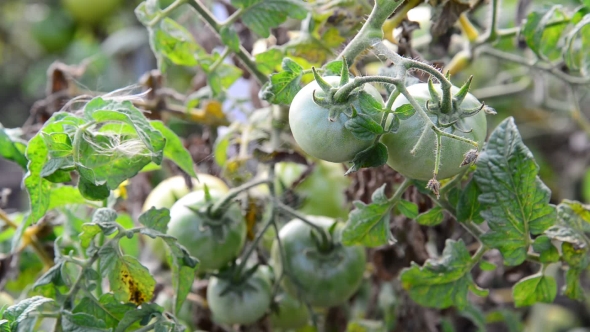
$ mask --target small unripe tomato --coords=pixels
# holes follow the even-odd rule
[[[218,218],[212,219],[204,211],[198,213],[194,211],[205,207],[211,202],[206,202],[205,191],[196,191],[186,195],[175,203],[170,210],[170,220],[167,233],[177,238],[178,242],[186,248],[191,255],[200,260],[199,271],[214,271],[223,267],[239,255],[245,243],[246,235],[246,225],[240,209],[236,204],[232,204],[224,209],[222,215]],[[213,202],[220,199],[226,193],[215,190],[209,190]]]
[[[270,306],[272,289],[271,283],[263,273],[258,271],[240,284],[233,284],[231,280],[214,277],[210,278],[207,290],[207,301],[212,314],[213,320],[218,323],[231,325],[236,324],[251,324],[262,318]],[[227,290],[225,294],[222,293]]]
[[[285,261],[283,263],[278,242],[274,242],[271,253],[271,260],[275,275],[280,276],[284,267],[288,273],[288,277],[283,278],[283,287],[288,294],[295,297],[300,295],[303,301],[309,302],[312,306],[321,307],[330,307],[339,305],[347,301],[358,289],[362,281],[366,263],[366,256],[365,249],[360,246],[344,246],[336,242],[328,252],[320,249],[311,234],[313,228],[299,219],[295,219],[286,224],[279,232],[279,236],[284,253]],[[336,220],[329,218],[309,215],[306,219],[327,231]],[[343,225],[337,224],[333,237],[338,239]]]
[[[111,14],[120,4],[122,0],[62,0],[62,3],[65,9],[68,10],[77,21],[88,24],[95,24],[103,20],[107,16]]]
[[[307,154],[320,159],[336,163],[346,162],[352,160],[356,154],[372,145],[373,140],[362,140],[355,137],[345,126],[348,116],[342,112],[338,114],[334,122],[329,121],[329,110],[315,103],[313,99],[314,90],[316,95],[322,91],[317,82],[313,81],[300,90],[292,101],[289,112],[289,123],[296,142]],[[380,94],[371,84],[365,84],[363,89],[379,102],[384,103]],[[340,83],[340,76],[328,76],[323,78],[326,82],[335,87]],[[351,103],[358,110],[362,110],[357,99]]]
[[[277,296],[278,312],[273,312],[269,317],[272,328],[276,330],[289,330],[298,329],[306,326],[310,318],[308,310],[306,306],[295,298],[286,293],[282,293]]]

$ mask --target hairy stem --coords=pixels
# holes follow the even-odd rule
[[[258,81],[261,85],[267,82],[268,80],[267,76],[260,72],[248,51],[241,45],[239,51],[235,53],[238,58],[247,69]],[[216,33],[220,37],[220,31],[223,26],[203,4],[198,0],[189,0],[188,4],[190,4],[205,21]]]
[[[225,196],[213,205],[209,211],[210,215],[214,217],[218,217],[222,214],[223,210],[236,196],[242,192],[254,187],[258,186],[262,184],[269,184],[271,183],[269,179],[260,180],[248,182],[238,187],[234,188],[228,192]]]
[[[348,64],[351,65],[355,62],[356,57],[374,44],[380,42],[383,38],[382,26],[387,19],[402,2],[401,0],[394,1],[386,0],[377,0],[370,15],[364,25],[350,43],[346,47],[339,56],[338,58],[345,58]]]
[[[155,26],[157,24],[163,19],[169,16],[171,12],[175,10],[177,8],[186,3],[189,0],[175,0],[174,2],[164,9],[159,12],[147,25],[147,26],[151,28]]]

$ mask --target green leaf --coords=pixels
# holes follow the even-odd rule
[[[116,328],[120,320],[124,317],[125,313],[131,310],[136,310],[135,306],[129,303],[122,303],[118,301],[112,293],[104,293],[97,301],[88,297],[82,298],[72,311],[74,313],[85,313],[105,322],[107,328]]]
[[[154,120],[150,122],[152,126],[162,134],[166,141],[163,153],[166,158],[171,160],[178,165],[181,169],[192,177],[197,178],[197,174],[195,173],[193,160],[188,150],[184,146],[179,137],[171,130],[160,121]]]
[[[289,17],[301,20],[305,18],[308,12],[302,1],[294,0],[232,0],[231,3],[236,7],[243,10],[241,18],[243,23],[257,34],[265,38],[270,36],[270,29],[276,27],[285,21]]]
[[[362,168],[374,167],[378,167],[384,165],[387,161],[388,156],[387,147],[383,143],[379,142],[370,147],[356,154],[352,161],[351,161],[353,165],[348,169],[345,175],[355,172]]]
[[[478,306],[474,305],[472,306],[468,306],[460,312],[460,315],[469,319],[477,328],[476,332],[486,332],[486,320],[483,312]]]
[[[345,128],[349,130],[357,139],[364,140],[373,140],[379,135],[383,133],[383,128],[377,122],[373,120],[371,116],[361,113],[356,114],[345,122]]]
[[[462,240],[456,241],[448,239],[441,258],[436,260],[432,259],[427,260],[423,267],[421,267],[414,263],[408,268],[404,269],[401,275],[401,280],[403,288],[407,290],[410,296],[414,301],[423,306],[442,309],[455,306],[462,310],[468,305],[467,294],[470,287],[476,286],[470,273],[474,263],[472,262],[470,254]]]
[[[360,319],[356,319],[349,322],[346,328],[346,332],[386,332],[387,330],[386,326],[385,326],[383,321],[372,320]]]
[[[180,265],[189,266],[187,267],[196,268],[198,265],[198,260],[190,255],[187,249],[180,245],[175,237],[171,236],[149,228],[145,228],[140,231],[140,233],[149,236],[153,238],[159,237],[166,243],[170,250],[173,256],[177,258],[176,262]]]
[[[59,262],[54,265],[38,279],[33,286],[33,289],[44,285],[51,284],[58,285],[62,284],[62,275],[61,271],[63,266],[63,262]]]
[[[167,226],[170,220],[170,210],[166,208],[158,209],[152,206],[149,210],[140,215],[139,220],[140,223],[147,227],[158,231],[164,234],[167,233]]]
[[[159,9],[159,5],[157,0],[145,0],[140,3],[135,9],[135,14],[139,21],[143,24],[147,26],[156,16],[160,10]]]
[[[283,71],[275,74],[270,75],[270,80],[262,88],[260,93],[262,99],[274,104],[284,104],[289,105],[297,93],[301,88],[300,84],[302,77],[303,68],[295,62],[289,58],[284,58],[282,64]]]
[[[480,214],[482,207],[478,199],[481,192],[475,180],[471,180],[467,185],[461,192],[457,206],[457,221],[464,223],[465,222],[471,221],[475,223],[480,224],[484,221]]]
[[[142,305],[151,300],[152,298],[156,282],[147,268],[142,265],[137,259],[131,256],[124,255],[119,256],[109,274],[109,281],[111,289],[114,293],[116,298],[120,301],[134,303],[138,305]]]
[[[87,202],[78,189],[78,188],[71,186],[62,186],[55,188],[51,189],[50,194],[50,200],[48,210],[52,210],[53,209],[75,204],[87,204]]]
[[[91,100],[84,108],[84,114],[87,119],[99,122],[119,122],[133,127],[139,138],[153,155],[151,157],[153,162],[159,165],[162,159],[163,151],[166,145],[166,141],[161,132],[154,128],[139,109],[138,109],[129,101],[104,100],[100,96]],[[113,135],[119,133],[111,132]]]
[[[93,316],[85,313],[72,313],[65,310],[62,315],[62,327],[64,331],[73,332],[109,332],[113,330],[107,329],[104,321]]]
[[[235,52],[239,52],[241,44],[240,41],[239,37],[236,31],[233,27],[234,26],[223,26],[220,31],[220,36],[222,41],[230,50]]]
[[[516,307],[530,306],[538,302],[552,303],[556,296],[557,292],[557,284],[554,278],[540,274],[536,274],[520,280],[513,288],[513,296]]]
[[[566,19],[568,15],[561,6],[557,5],[552,7],[548,10],[544,9],[530,13],[523,28],[522,33],[528,46],[541,58],[551,60],[555,60],[560,57],[561,50],[558,46],[562,33],[567,26],[567,21],[560,24],[548,24],[558,21]]]
[[[347,246],[356,245],[363,245],[369,247],[375,247],[395,243],[394,239],[389,226],[391,206],[386,197],[384,191],[386,185],[384,184],[373,193],[372,203],[368,205],[360,201],[353,202],[355,209],[350,212],[348,221],[342,231],[342,243]]]
[[[272,48],[264,52],[255,55],[255,62],[259,70],[266,75],[268,75],[276,71],[281,64],[284,57],[284,55],[282,51],[276,48]]]
[[[443,210],[442,208],[437,206],[421,214],[416,218],[416,222],[417,222],[421,225],[430,226],[434,226],[440,224],[444,219],[444,215]]]
[[[31,224],[36,222],[45,215],[50,203],[51,183],[40,176],[48,156],[48,150],[42,137],[43,133],[64,132],[67,125],[79,124],[81,120],[69,114],[61,112],[57,112],[45,123],[43,127],[29,142],[25,154],[28,160],[27,169],[24,179],[24,185],[28,193],[31,210],[26,220],[20,226],[12,242],[12,252],[18,247],[22,232],[27,227]]]
[[[52,158],[62,158],[67,156],[72,155],[73,151],[72,143],[70,138],[68,134],[62,133],[42,133],[41,134],[44,141],[48,150],[49,156]]]
[[[532,245],[534,251],[540,254],[540,261],[543,263],[550,263],[558,261],[560,257],[559,253],[557,249],[551,242],[550,238],[545,235],[541,235],[535,239]]]
[[[30,314],[34,312],[40,307],[46,304],[53,303],[55,300],[41,296],[32,296],[34,297],[27,298],[14,305],[9,307],[4,311],[3,315],[3,319],[6,319],[11,322],[12,327],[12,331],[20,331],[18,328],[20,323],[22,323],[28,318]]]
[[[590,233],[590,206],[584,205],[576,201],[564,200],[557,206],[557,225],[548,229],[545,233],[550,239],[561,241],[562,260],[569,266],[566,272],[566,283],[563,293],[570,298],[577,300],[583,300],[585,296],[583,289],[580,283],[580,276],[590,265],[590,259],[588,252],[590,249],[590,240],[585,233]]]
[[[379,119],[383,111],[383,103],[377,100],[370,94],[363,90],[361,90],[358,95],[358,100],[360,108],[358,111],[362,114],[366,114],[374,118],[379,114]],[[381,127],[380,133],[383,132]]]
[[[496,269],[496,265],[490,262],[483,260],[479,263],[479,268],[483,271],[492,271]]]
[[[126,312],[124,316],[115,330],[115,332],[126,332],[128,328],[132,326],[134,323],[139,322],[143,326],[147,325],[152,318],[152,317],[161,315],[164,309],[158,305],[154,303],[144,303],[136,310],[130,310]]]
[[[4,128],[0,123],[0,156],[8,160],[12,161],[16,163],[24,169],[27,170],[27,159],[25,156],[26,142],[20,139],[15,135],[16,131],[15,129],[10,129]]]
[[[109,197],[110,191],[106,184],[102,185],[98,185],[98,186],[93,183],[88,181],[85,177],[80,176],[78,184],[78,189],[81,195],[86,199],[96,201],[101,201]]]
[[[565,42],[566,46],[564,53],[564,59],[567,65],[570,69],[579,70],[582,75],[586,76],[590,76],[590,55],[587,51],[590,47],[590,7],[584,11],[585,16],[577,22],[575,26],[568,34]]]
[[[401,199],[397,204],[397,208],[401,214],[402,213],[405,216],[410,219],[414,219],[418,217],[419,213],[419,211],[418,207],[415,203],[405,200]]]
[[[556,211],[554,206],[549,204],[550,196],[550,191],[537,175],[539,171],[539,167],[534,160],[533,155],[523,143],[512,117],[502,122],[492,133],[485,150],[479,157],[476,170],[474,176],[478,186],[482,192],[479,196],[479,201],[482,206],[481,216],[487,221],[491,230],[480,238],[485,244],[500,251],[504,258],[505,264],[511,266],[518,265],[526,259],[527,252],[531,242],[530,234],[540,234],[552,225],[556,218]]]
[[[150,29],[150,41],[154,54],[163,56],[176,65],[189,66],[196,66],[198,63],[198,56],[206,53],[200,45],[196,43],[191,33],[182,26],[170,18],[167,17],[162,20],[159,23],[154,29]]]
[[[172,286],[174,290],[174,311],[175,315],[178,315],[182,307],[182,306],[191,290],[195,276],[196,266],[194,267],[183,265],[179,262],[177,257],[172,256],[173,260],[173,264],[171,264],[172,272]]]
[[[400,120],[404,120],[408,119],[414,115],[416,111],[414,109],[412,105],[408,104],[405,104],[395,109],[394,113]]]

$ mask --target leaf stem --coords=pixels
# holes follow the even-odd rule
[[[163,19],[169,16],[172,11],[173,11],[177,8],[186,3],[189,0],[175,0],[174,2],[162,10],[158,12],[158,14],[146,25],[150,28],[152,28],[157,24]]]
[[[259,180],[248,182],[238,187],[232,189],[222,198],[210,207],[209,214],[210,216],[217,217],[221,216],[223,210],[229,203],[232,200],[240,193],[254,187],[258,186],[262,184],[271,184],[268,179]]]
[[[242,8],[239,8],[238,10],[234,12],[231,16],[227,18],[224,22],[220,23],[221,26],[228,26],[234,23],[240,18],[244,11]]]
[[[511,62],[550,73],[559,79],[567,83],[575,85],[584,85],[590,83],[590,77],[583,77],[573,76],[565,73],[553,65],[537,61],[531,62],[525,58],[518,55],[505,52],[489,47],[482,47],[480,50],[481,54],[488,55],[503,60]]]
[[[412,185],[412,180],[408,178],[404,178],[404,180],[395,192],[392,197],[388,199],[389,204],[392,205],[396,204],[401,198],[401,197],[406,190],[406,189]]]
[[[245,254],[241,257],[241,261],[236,271],[235,276],[240,277],[246,266],[249,258],[256,249],[260,241],[263,237],[265,233],[272,224],[274,219],[272,213],[271,213],[264,225],[264,226],[258,233]],[[275,210],[274,209],[274,201],[270,201],[271,209]]]
[[[255,63],[252,59],[248,51],[241,45],[239,51],[234,53],[238,58],[247,69],[258,81],[262,85],[268,81],[268,77],[259,71]],[[213,15],[199,0],[189,0],[188,4],[192,6],[197,12],[205,21],[216,33],[219,38],[222,25]]]
[[[322,244],[327,244],[332,242],[329,235],[325,229],[315,224],[308,219],[302,214],[285,204],[276,199],[276,207],[285,212],[295,218],[300,220],[317,231],[321,237]]]
[[[214,72],[225,59],[225,58],[229,55],[230,51],[229,47],[226,46],[224,50],[221,54],[219,58],[209,67],[208,72],[210,73]]]

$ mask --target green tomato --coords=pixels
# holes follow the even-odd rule
[[[158,209],[165,208],[170,209],[177,200],[188,194],[191,190],[186,185],[184,177],[180,176],[174,176],[159,183],[149,194],[144,203],[142,211],[148,211],[152,206]],[[199,180],[192,178],[193,191],[202,191],[205,184],[211,190],[215,190],[223,192],[229,191],[229,189],[225,183],[220,179],[212,175],[199,173],[197,176]]]
[[[246,235],[246,224],[239,207],[235,204],[225,208],[221,217],[217,219],[213,219],[207,216],[205,211],[198,213],[192,210],[205,208],[209,204],[206,200],[204,191],[197,191],[188,194],[176,202],[170,210],[170,220],[167,233],[177,238],[179,243],[185,247],[190,254],[200,260],[199,271],[214,271],[223,267],[239,255],[245,243]],[[225,193],[211,189],[210,193],[214,202],[222,197]]]
[[[66,48],[74,37],[75,29],[75,25],[72,17],[62,10],[51,9],[43,19],[34,23],[31,32],[35,40],[48,52],[58,52]]]
[[[271,283],[265,275],[257,271],[247,279],[239,284],[233,284],[230,280],[213,277],[210,278],[207,290],[207,301],[212,314],[213,320],[218,323],[231,325],[236,324],[251,324],[262,318],[270,306],[272,289]],[[221,294],[227,290],[223,295]]]
[[[107,16],[111,14],[120,4],[122,0],[62,0],[62,4],[66,10],[70,12],[75,19],[83,23],[91,24],[95,24],[103,20]]]
[[[329,252],[324,252],[319,249],[311,234],[312,227],[299,220],[295,219],[286,224],[280,231],[279,236],[284,252],[286,262],[282,262],[278,242],[274,242],[271,253],[272,265],[276,275],[281,275],[284,266],[290,276],[283,278],[283,286],[286,292],[293,296],[297,296],[299,287],[301,299],[317,307],[330,307],[339,305],[347,301],[358,289],[362,281],[366,263],[366,254],[364,248],[360,246],[354,246],[346,247],[337,242]],[[316,225],[328,230],[335,220],[330,218],[309,215],[308,219]],[[333,238],[338,239],[343,225],[339,224],[336,228]]]
[[[307,307],[295,298],[286,293],[282,293],[277,297],[278,312],[273,312],[270,316],[270,323],[273,329],[284,330],[298,329],[307,325],[310,317]]]
[[[381,141],[388,147],[388,159],[387,164],[396,171],[409,178],[419,180],[427,180],[432,179],[435,161],[436,136],[433,130],[429,130],[423,138],[414,156],[410,152],[416,144],[426,124],[423,118],[417,112],[408,119],[402,121],[397,132],[383,135]],[[469,166],[458,167],[463,162],[465,153],[475,148],[471,145],[448,137],[442,137],[442,150],[439,171],[437,179],[445,179],[460,173],[462,169]],[[457,121],[460,127],[471,131],[466,134],[451,127],[444,129],[445,131],[477,142],[480,150],[486,137],[487,127],[485,113],[481,111],[475,115]],[[426,102],[431,99],[427,83],[420,83],[408,87],[408,92],[422,107],[427,113],[432,121],[437,124],[437,116],[426,109]],[[474,109],[482,105],[472,94],[467,94],[460,107],[464,109]],[[410,102],[401,94],[394,102],[392,109],[395,109]],[[442,92],[438,83],[435,88],[442,97]],[[454,95],[460,89],[454,86],[451,91]]]
[[[289,121],[292,133],[297,143],[307,154],[320,159],[336,163],[346,162],[352,160],[356,154],[372,145],[373,141],[357,139],[345,126],[345,122],[350,118],[345,114],[341,112],[333,123],[329,121],[329,110],[316,104],[313,99],[313,91],[322,91],[317,82],[313,81],[307,85],[297,93],[291,104],[289,114]],[[380,93],[371,85],[365,84],[363,89],[380,102],[383,103]],[[323,79],[334,87],[341,81],[339,76],[328,76]],[[361,110],[358,100],[351,103],[357,110]]]

